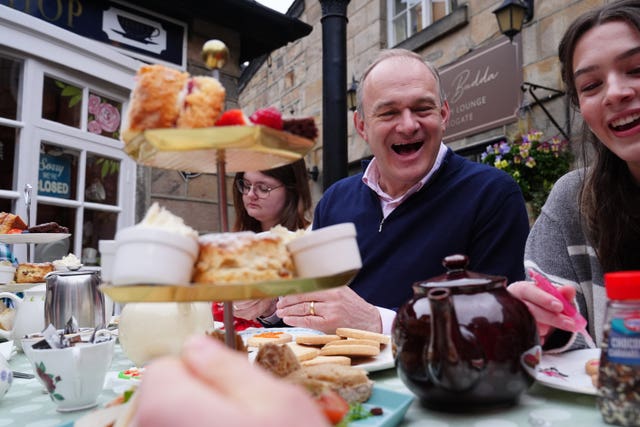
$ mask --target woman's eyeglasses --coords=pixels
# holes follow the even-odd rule
[[[262,183],[257,183],[253,184],[248,181],[242,179],[236,180],[236,186],[238,190],[241,194],[246,195],[250,192],[252,188],[257,197],[262,199],[267,198],[272,190],[285,186],[282,185],[271,187],[266,184]]]

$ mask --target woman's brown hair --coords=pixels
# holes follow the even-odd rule
[[[582,137],[584,142],[588,141],[593,148],[593,157],[584,179],[580,196],[580,210],[588,236],[602,266],[604,272],[620,270],[638,269],[640,254],[640,187],[634,180],[625,162],[606,147],[583,121]],[[559,46],[559,56],[561,63],[561,71],[569,99],[575,108],[579,109],[578,96],[573,74],[573,57],[576,45],[587,31],[602,24],[614,21],[626,22],[640,32],[640,0],[623,0],[606,5],[583,14],[571,24],[563,37]],[[585,165],[589,164],[586,144],[582,144]]]
[[[304,158],[292,163],[272,169],[259,171],[264,174],[274,178],[284,185],[286,192],[285,203],[280,217],[279,224],[292,231],[305,228],[310,224],[309,218],[312,206],[312,202],[308,180],[308,174]],[[236,216],[233,231],[246,231],[263,232],[260,222],[249,215],[245,209],[241,194],[237,189],[237,182],[244,177],[244,172],[237,172],[234,178],[233,189],[233,199]]]

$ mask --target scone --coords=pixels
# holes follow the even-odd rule
[[[4,212],[0,212],[0,234],[6,234],[13,229],[24,230],[28,227],[21,218],[20,216],[9,213]]]
[[[187,73],[157,64],[141,66],[136,76],[136,84],[131,94],[129,110],[123,133],[125,142],[136,134],[146,129],[163,128],[198,128],[214,126],[224,106],[226,91],[217,79],[205,76],[191,76]]]
[[[225,90],[218,80],[210,77],[198,76],[190,78],[187,83],[184,96],[181,100],[181,110],[176,125],[180,128],[192,128],[209,127],[213,126],[220,115],[225,102]]]
[[[180,111],[179,97],[189,78],[189,74],[161,65],[155,64],[153,65],[145,65],[140,68],[136,76],[136,84],[131,95],[127,126],[129,131],[138,132],[146,129],[175,127]]]
[[[16,283],[37,283],[44,282],[46,274],[54,270],[53,264],[49,262],[43,263],[22,263],[18,265],[15,278]]]
[[[256,234],[252,232],[244,232],[240,233],[224,233],[204,235],[199,238],[200,249],[192,282],[210,284],[249,283],[292,278],[294,274],[293,261],[280,236],[269,234]]]

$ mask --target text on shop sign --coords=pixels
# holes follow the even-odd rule
[[[56,157],[45,154],[40,155],[38,186],[38,195],[48,196],[62,198],[70,198],[70,171],[71,165],[69,159],[64,157]]]

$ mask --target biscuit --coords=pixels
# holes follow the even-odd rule
[[[368,345],[337,345],[327,345],[320,349],[320,355],[328,356],[335,355],[341,355],[353,357],[370,357],[377,356],[380,352],[380,348]]]
[[[378,333],[358,329],[348,328],[336,328],[336,335],[347,338],[366,339],[374,340],[384,345],[388,345],[390,342],[390,336]]]
[[[306,361],[314,358],[320,354],[320,350],[314,347],[300,345],[294,342],[289,342],[285,345],[289,346],[297,358],[301,362]]]
[[[366,339],[355,339],[349,338],[345,339],[335,340],[327,343],[326,346],[335,345],[366,345],[375,347],[380,348],[380,342],[374,340]]]
[[[586,362],[585,366],[585,370],[588,375],[592,376],[597,374],[598,372],[600,361],[599,359],[590,359]]]
[[[351,365],[351,359],[347,356],[335,355],[337,356],[327,356],[319,355],[311,359],[301,362],[301,366],[311,366],[325,364],[335,364],[347,366]]]
[[[251,336],[247,340],[247,347],[260,347],[266,343],[281,344],[287,343],[292,341],[292,335],[282,332],[267,332],[259,333]]]
[[[295,341],[296,343],[303,345],[321,346],[333,341],[339,341],[343,339],[337,335],[297,335]]]

